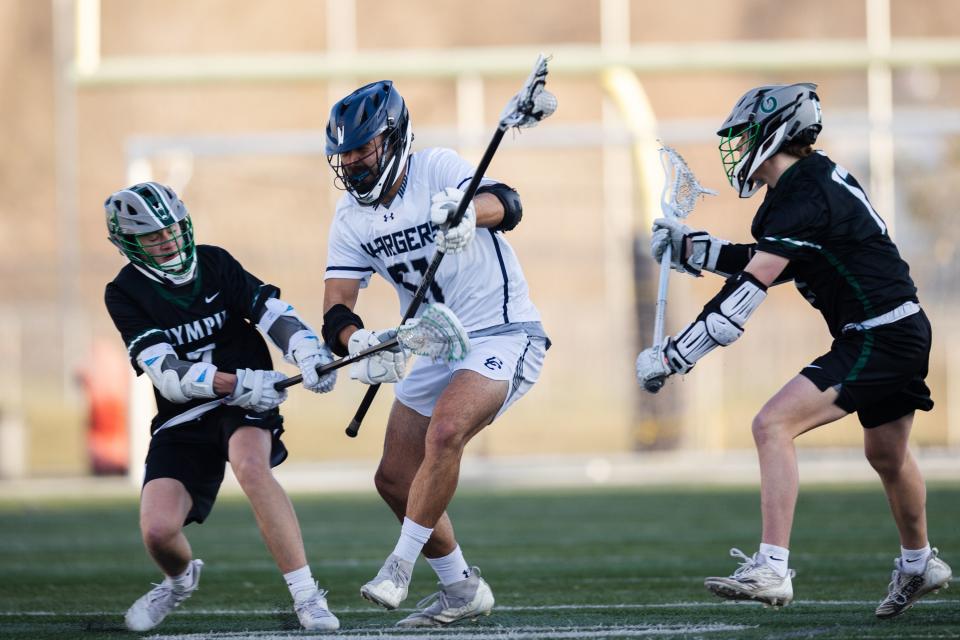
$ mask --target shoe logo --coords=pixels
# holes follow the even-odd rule
[[[469,578],[470,576],[470,570],[468,569],[461,571],[465,578]]]
[[[204,298],[206,303],[211,303],[215,298],[219,296],[220,292],[221,291],[217,291],[216,293],[208,297]]]
[[[905,559],[904,561],[907,563],[913,563],[918,561],[920,559]]]
[[[771,555],[772,556],[769,556],[770,559],[776,561],[784,561],[784,560]]]

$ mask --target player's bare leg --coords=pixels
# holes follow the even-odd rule
[[[912,413],[895,421],[864,431],[864,445],[867,458],[880,477],[900,536],[902,555],[895,559],[895,565],[887,595],[876,609],[876,615],[882,619],[900,615],[925,595],[947,586],[952,576],[951,567],[938,557],[938,550],[929,548],[925,508],[926,488],[921,472],[907,444],[914,417]]]
[[[397,517],[401,523],[407,512],[407,503],[410,487],[424,457],[425,440],[430,418],[420,414],[398,401],[394,401],[385,434],[384,451],[375,478],[375,482],[378,492]],[[445,511],[433,528],[433,533],[423,549],[423,555],[428,558],[437,558],[450,554],[457,545],[451,521]]]
[[[762,542],[788,548],[799,485],[799,480],[794,439],[809,430],[844,417],[848,413],[833,403],[838,393],[832,389],[821,392],[809,379],[798,375],[791,380],[769,400],[754,419],[752,430],[759,457],[761,480]]]
[[[787,565],[789,543],[799,486],[799,480],[794,439],[805,432],[843,417],[847,412],[833,404],[838,392],[832,389],[822,392],[804,376],[796,376],[769,400],[754,419],[752,428],[760,464],[761,480],[762,542],[760,551],[750,557],[734,548],[730,554],[741,559],[741,566],[730,577],[710,577],[705,580],[705,586],[716,595],[729,599],[757,600],[775,606],[787,605],[793,598],[792,574]]]
[[[183,525],[192,506],[192,500],[189,493],[180,481],[170,478],[157,478],[147,483],[142,490],[140,505],[140,523],[141,533],[145,547],[160,569],[168,576],[176,576],[182,574],[187,568],[192,558],[192,551],[189,543],[183,532]]]
[[[272,444],[271,433],[267,430],[255,427],[242,427],[234,433],[229,442],[229,456],[231,465],[241,487],[249,500],[264,541],[281,571],[287,573],[306,565],[306,557],[298,521],[292,505],[285,491],[274,477],[269,464],[269,458]]]
[[[458,483],[461,457],[467,443],[493,420],[505,400],[509,386],[508,382],[489,379],[473,371],[461,370],[454,375],[450,383],[438,400],[426,434],[424,458],[411,485],[407,508],[407,517],[424,526],[433,527],[439,520],[453,496]]]
[[[411,480],[412,464],[394,475],[401,486],[409,482],[403,528],[398,546],[375,578],[361,588],[361,594],[367,599],[389,609],[396,608],[406,596],[413,563],[410,558],[417,547],[405,558],[403,550],[412,535],[416,535],[422,551],[427,554],[432,564],[447,561],[463,566],[463,577],[449,583],[441,577],[441,591],[422,603],[424,609],[401,621],[401,626],[436,626],[489,613],[494,603],[492,592],[477,570],[466,566],[455,540],[446,509],[456,489],[463,450],[469,440],[493,420],[506,398],[509,382],[491,380],[473,371],[463,370],[456,373],[438,400],[423,436],[423,418],[405,408],[396,407],[391,417],[398,436],[402,428],[417,428],[415,442],[423,444],[407,448],[402,445],[390,450],[396,442],[388,435],[384,458],[378,475],[384,488],[393,464],[404,451],[420,462]],[[399,517],[400,500],[396,499],[392,505]],[[440,576],[443,570],[434,565]]]
[[[141,532],[146,548],[151,556],[165,574],[164,580],[136,601],[125,614],[125,625],[133,631],[145,631],[153,628],[193,593],[198,586],[202,560],[192,560],[192,550],[182,530],[183,524],[192,506],[192,499],[181,481],[169,478],[157,478],[147,483],[142,490],[140,520]]]
[[[914,416],[913,412],[898,420],[870,429],[864,429],[864,447],[866,458],[879,475],[888,499],[889,504],[900,535],[901,545],[909,549],[919,549],[927,544],[926,510],[926,488],[920,469],[908,447],[908,440]]]
[[[328,609],[325,596],[327,592],[318,588],[307,563],[299,522],[288,496],[273,475],[269,462],[272,445],[272,434],[267,430],[255,427],[241,427],[231,437],[229,443],[229,457],[232,468],[251,505],[262,536],[277,565],[283,574],[294,601],[294,608],[303,627],[308,630],[334,631],[339,628],[339,621]]]

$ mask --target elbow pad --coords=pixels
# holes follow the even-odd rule
[[[293,306],[277,298],[270,298],[265,301],[262,314],[257,322],[258,328],[282,351],[284,360],[292,364],[296,364],[294,352],[304,340],[317,338],[316,332],[300,318]]]
[[[502,183],[493,183],[495,184],[485,185],[478,188],[476,193],[490,193],[497,197],[501,204],[504,210],[504,216],[500,223],[490,229],[493,231],[509,231],[513,229],[518,225],[522,218],[522,204],[519,195],[516,190]]]
[[[211,399],[216,397],[213,387],[213,380],[218,368],[210,363],[199,362],[193,363],[180,360],[170,343],[160,343],[144,349],[137,357],[137,362],[141,369],[151,380],[162,396],[171,402],[181,404],[197,398]]]
[[[745,322],[766,297],[766,287],[748,272],[741,272],[728,279],[719,293],[707,303],[696,320],[667,342],[664,353],[671,367],[675,372],[684,374],[690,371],[698,360],[718,346],[727,346],[737,340],[743,334]]]

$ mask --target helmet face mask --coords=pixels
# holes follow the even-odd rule
[[[192,222],[185,206],[171,189],[155,182],[137,184],[112,194],[104,203],[109,239],[131,263],[137,269],[155,281],[176,286],[190,282],[195,274],[197,261]]]
[[[722,138],[719,147],[725,173],[731,185],[742,198],[750,197],[764,184],[753,176],[758,168],[769,158],[777,153],[789,142],[798,140],[813,145],[822,127],[819,99],[815,91],[817,85],[810,83],[800,83],[791,85],[768,85],[752,89],[742,96],[717,133]]]
[[[326,150],[328,162],[335,173],[335,186],[350,193],[360,205],[375,207],[384,202],[406,164],[413,138],[408,112],[402,98],[390,81],[379,81],[361,87],[334,105],[332,109],[326,132]],[[344,162],[344,154],[350,154],[349,162]]]

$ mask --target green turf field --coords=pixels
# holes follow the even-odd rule
[[[392,624],[407,613],[380,611],[359,598],[358,587],[373,575],[393,546],[399,527],[374,496],[324,497],[294,496],[315,575],[330,592],[329,603],[342,622],[341,636],[352,638],[634,638],[953,638],[960,637],[960,588],[932,594],[899,619],[881,622],[873,617],[874,604],[883,596],[898,543],[879,485],[860,488],[803,488],[792,547],[796,603],[780,611],[749,604],[721,603],[702,587],[703,576],[729,574],[737,565],[726,553],[732,545],[752,554],[759,540],[757,489],[547,492],[460,494],[451,511],[469,562],[479,565],[498,598],[494,616],[431,633],[393,630]],[[142,550],[138,534],[136,505],[131,501],[68,505],[0,505],[0,638],[79,639],[136,637],[122,628],[122,613],[159,576]],[[247,505],[237,498],[219,502],[207,523],[187,530],[197,556],[207,562],[199,592],[158,628],[144,638],[301,638],[284,585],[262,545]],[[960,569],[960,487],[933,487],[928,500],[933,540],[946,560]],[[434,590],[435,577],[423,561],[417,567],[407,607]]]

